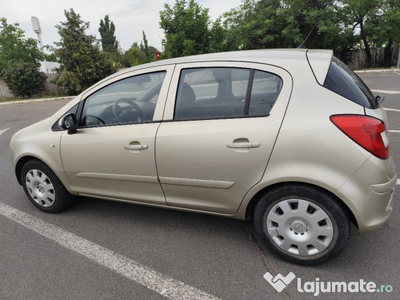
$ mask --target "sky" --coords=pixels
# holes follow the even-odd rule
[[[19,23],[19,27],[25,31],[25,38],[37,38],[37,34],[33,31],[31,23],[31,17],[36,16],[39,20],[42,32],[41,36],[43,45],[47,45],[54,46],[53,42],[61,40],[54,26],[66,21],[63,11],[73,8],[75,12],[81,16],[81,21],[90,22],[90,28],[85,33],[94,35],[100,40],[100,35],[98,31],[100,21],[108,14],[110,19],[114,24],[116,29],[115,35],[123,50],[128,50],[134,42],[140,43],[142,40],[142,29],[145,33],[149,44],[161,50],[161,41],[164,37],[163,31],[159,26],[160,17],[159,12],[164,9],[164,4],[168,3],[172,8],[176,0],[79,0],[65,0],[61,1],[51,0],[0,0],[0,18],[5,16],[8,24]],[[225,12],[240,6],[242,0],[197,0],[196,2],[204,8],[209,8],[209,15],[213,21]]]

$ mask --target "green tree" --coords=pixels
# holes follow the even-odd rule
[[[227,34],[227,30],[223,27],[221,17],[214,22],[213,23],[210,32],[210,52],[212,53],[217,52],[221,52],[225,51],[229,49],[226,38]]]
[[[131,48],[124,53],[123,60],[123,64],[125,67],[129,67],[145,63],[147,62],[147,58],[145,53],[138,44],[136,41],[131,47]]]
[[[158,49],[152,46],[149,46],[148,49],[149,54],[148,61],[149,62],[155,61],[157,60],[156,53],[157,52],[161,52]]]
[[[172,8],[169,4],[164,4],[164,10],[160,12],[160,27],[164,30],[165,38],[164,44],[165,48],[164,52],[164,56],[168,58],[173,57],[178,57],[187,55],[207,53],[209,52],[210,39],[210,32],[209,27],[210,23],[210,19],[207,8],[203,8],[193,0],[185,1],[187,0],[176,0],[175,4]]]
[[[228,50],[245,49],[274,48],[295,48],[299,46],[310,33],[310,36],[305,45],[311,48],[330,48],[336,50],[342,50],[349,47],[347,39],[350,31],[341,25],[342,21],[339,17],[339,8],[338,1],[330,0],[262,0],[258,1],[252,0],[245,0],[240,6],[224,14],[225,44],[229,47]]]
[[[130,49],[125,52],[122,56],[121,63],[123,67],[129,67],[150,62],[155,61],[156,59],[155,53],[159,51],[155,47],[148,45],[148,41],[146,35],[144,31],[142,31],[143,39],[139,46],[137,42],[134,42]]]
[[[105,18],[100,21],[100,26],[98,30],[101,36],[101,42],[103,51],[111,53],[112,52],[118,52],[118,49],[119,45],[115,35],[115,27],[114,23],[110,20],[108,15],[106,15]]]
[[[257,1],[251,0],[246,0],[239,7],[230,11],[225,14],[225,20],[224,25],[228,30],[228,44],[232,48],[229,50],[246,49],[274,48],[285,47],[285,42],[284,35],[288,34],[287,22],[293,22],[293,18],[288,18],[280,1],[276,0]],[[298,45],[301,38],[296,31],[293,35],[293,32],[290,38],[297,39]]]
[[[143,62],[151,62],[156,60],[156,58],[155,53],[159,51],[154,47],[150,45],[148,45],[148,41],[146,35],[144,31],[142,31],[143,39],[140,45],[140,50],[144,53],[145,57],[145,61]]]
[[[147,59],[148,57],[149,59],[149,50],[148,41],[146,35],[144,31],[142,31],[143,40],[140,47],[143,52],[145,53]]]
[[[347,23],[353,25],[353,28],[359,27],[360,31],[360,37],[363,43],[366,52],[367,58],[367,65],[370,66],[372,65],[372,57],[370,48],[370,43],[372,39],[374,32],[374,26],[369,26],[371,22],[376,16],[378,12],[378,0],[342,0],[344,15],[347,19]]]
[[[0,76],[4,75],[4,73],[7,69],[9,67],[16,63],[21,62],[32,63],[38,67],[40,66],[39,61],[44,59],[43,53],[39,49],[37,45],[37,41],[30,38],[26,39],[23,30],[19,28],[19,23],[12,24],[8,24],[6,18],[0,18]]]
[[[57,61],[57,57],[56,50],[55,48],[49,45],[44,45],[43,48],[44,60],[52,62],[56,62]],[[46,52],[44,51],[45,49],[46,51]]]
[[[377,46],[385,45],[384,58],[384,67],[391,67],[391,60],[393,48],[392,47],[395,43],[400,44],[400,0],[379,0],[378,10],[376,15],[371,18],[367,19],[366,26],[371,27],[371,31],[373,31],[372,38],[374,42]]]
[[[4,80],[7,85],[10,89],[13,95],[17,97],[31,97],[38,94],[43,91],[46,80],[46,75],[42,72],[40,72],[36,64],[32,62],[28,62],[18,61],[9,66],[6,71],[4,75]]]
[[[81,20],[80,15],[75,13],[73,9],[65,10],[64,14],[67,20],[55,26],[57,27],[61,40],[55,43],[59,48],[56,51],[61,65],[58,71],[58,76],[56,80],[57,84],[63,87],[64,91],[68,94],[78,94],[101,79],[113,73],[115,69],[111,60],[99,49],[99,44],[95,45],[95,37],[84,32],[89,28],[89,23]]]
[[[115,32],[115,27],[114,23],[110,20],[107,14],[104,19],[100,21],[100,26],[98,30],[101,36],[102,51],[106,53],[108,57],[116,68],[121,67],[122,61],[122,55],[119,48],[119,44],[116,39]]]

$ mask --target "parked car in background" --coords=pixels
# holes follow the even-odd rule
[[[45,212],[58,212],[70,204],[74,195],[91,197],[205,213],[241,219],[253,219],[258,238],[275,254],[293,263],[310,264],[323,262],[342,253],[348,243],[352,222],[361,234],[377,229],[387,220],[392,210],[393,191],[397,180],[394,163],[389,153],[388,122],[383,108],[362,80],[327,50],[258,50],[211,54],[165,60],[120,71],[92,86],[50,117],[16,133],[11,140],[10,152],[17,179],[34,205]]]

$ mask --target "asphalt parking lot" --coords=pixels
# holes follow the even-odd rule
[[[273,256],[269,251],[258,246],[250,223],[231,219],[86,198],[79,199],[70,209],[58,214],[45,214],[30,204],[14,176],[8,154],[8,147],[11,136],[19,129],[49,116],[69,100],[58,100],[35,103],[0,104],[0,299],[163,299],[167,296],[172,299],[309,299],[314,297],[328,299],[400,299],[400,273],[397,250],[400,246],[400,191],[397,185],[394,200],[394,211],[388,222],[374,233],[359,236],[354,227],[348,247],[341,256],[322,265],[307,267],[287,263]],[[358,73],[373,91],[386,97],[383,103],[388,115],[391,153],[400,171],[400,71],[395,72]],[[267,271],[274,277],[280,275],[292,280],[280,293],[262,277]],[[343,282],[346,286],[347,292],[337,291],[344,287],[336,284]]]

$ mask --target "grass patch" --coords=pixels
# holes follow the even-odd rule
[[[70,97],[66,95],[47,95],[45,96],[39,96],[27,98],[9,97],[0,97],[0,103],[8,102],[21,101],[25,101],[43,99],[60,98]]]

